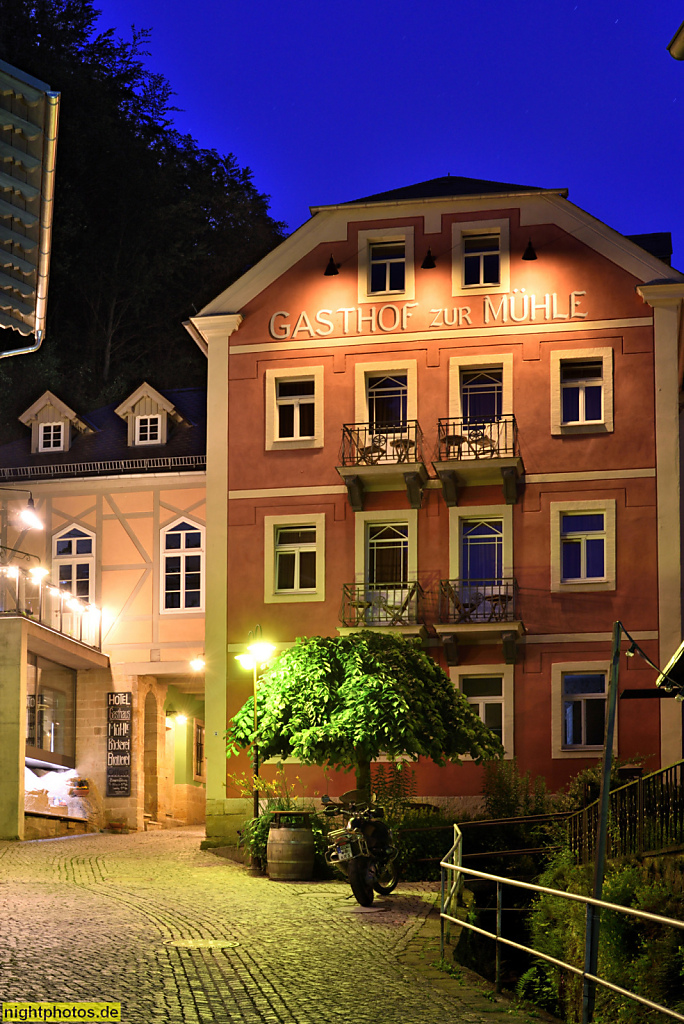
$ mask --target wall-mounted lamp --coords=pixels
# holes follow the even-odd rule
[[[339,273],[339,266],[341,265],[335,262],[332,253],[324,272],[324,276],[337,276]]]
[[[199,656],[190,661],[190,667],[193,672],[200,672],[204,670],[205,666],[205,661],[203,657]]]
[[[522,256],[522,260],[527,261],[532,261],[537,260],[537,256],[534,248],[529,238],[527,246]]]
[[[436,263],[433,256],[431,252],[431,248],[428,248],[427,253],[421,265],[421,269],[427,270],[428,269],[436,269]]]

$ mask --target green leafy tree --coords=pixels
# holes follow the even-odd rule
[[[255,188],[250,169],[240,167],[234,155],[200,148],[194,139],[173,129],[173,90],[168,80],[145,67],[151,32],[133,28],[129,39],[119,38],[113,29],[97,32],[98,11],[91,0],[0,0],[0,58],[45,82],[61,93],[52,256],[45,346],[34,356],[2,361],[0,371],[1,441],[21,434],[15,417],[39,395],[43,380],[67,402],[80,411],[115,400],[147,379],[157,387],[202,386],[207,364],[181,324],[282,240],[284,226],[268,216],[269,198]],[[18,339],[8,330],[0,331],[2,348],[14,347]]]
[[[367,630],[343,637],[325,638],[317,637],[299,638],[260,678],[257,697],[258,745],[261,758],[293,756],[305,763],[343,765],[356,768],[358,790],[370,794],[370,763],[382,754],[391,756],[428,757],[440,766],[469,754],[477,763],[503,755],[499,741],[482,722],[463,695],[456,689],[441,668],[421,649],[420,642]],[[254,708],[251,696],[232,720],[228,735],[230,753],[249,746],[254,742]]]

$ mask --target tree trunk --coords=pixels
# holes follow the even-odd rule
[[[362,754],[357,756],[356,774],[357,790],[363,792],[365,801],[370,805],[371,799],[371,784],[370,761],[364,758]]]

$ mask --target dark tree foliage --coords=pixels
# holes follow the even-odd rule
[[[53,241],[46,340],[39,354],[0,361],[0,427],[5,439],[17,435],[16,416],[48,386],[80,411],[120,398],[146,378],[159,387],[203,384],[206,363],[181,324],[283,239],[283,226],[268,216],[268,197],[256,191],[249,168],[240,168],[234,156],[200,148],[192,137],[174,131],[171,84],[145,67],[150,32],[133,29],[130,42],[117,37],[112,29],[96,35],[97,12],[91,0],[0,0],[0,58],[44,81],[61,94]],[[0,345],[7,350],[23,344],[18,334],[3,330]]]

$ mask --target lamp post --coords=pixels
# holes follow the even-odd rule
[[[258,739],[257,695],[258,667],[264,665],[275,651],[275,647],[262,639],[261,625],[257,625],[253,631],[249,631],[248,638],[247,653],[241,654],[235,656],[241,667],[247,670],[251,669],[253,673],[253,698],[254,720],[253,759],[253,817],[257,818],[259,814],[259,791],[258,787],[259,769]]]

